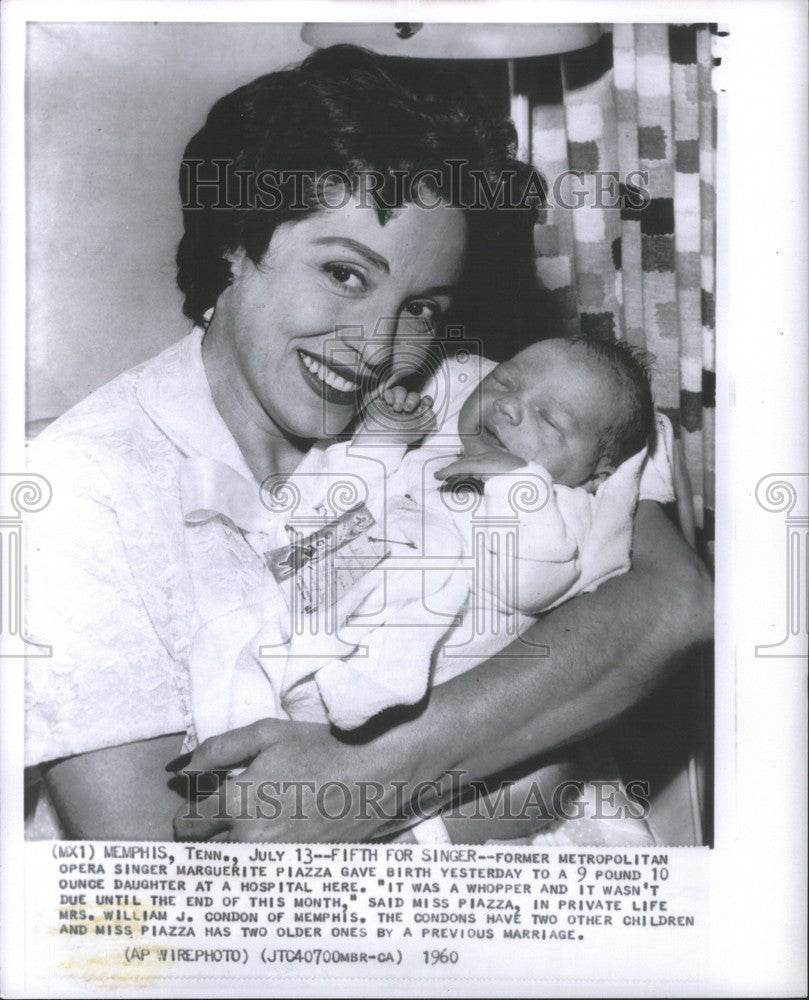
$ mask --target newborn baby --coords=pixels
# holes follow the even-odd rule
[[[248,638],[233,677],[229,707],[205,697],[216,646],[201,634],[192,657],[192,690],[199,738],[270,715],[356,728],[385,708],[418,702],[430,686],[455,676],[515,642],[537,614],[630,568],[631,524],[646,445],[655,427],[648,373],[638,354],[626,344],[578,339],[537,342],[495,368],[477,385],[462,382],[459,361],[447,360],[433,381],[435,395],[444,385],[444,420],[438,432],[430,396],[389,387],[365,409],[363,424],[351,442],[312,450],[290,480],[301,495],[297,510],[309,513],[308,528],[285,526],[295,544],[267,555],[286,604],[256,604],[263,625]],[[323,514],[329,487],[352,476],[366,485],[366,504],[338,522]],[[299,621],[319,623],[296,629],[291,623],[296,600]],[[543,648],[524,642],[523,653],[543,656]],[[356,546],[346,551],[335,527]],[[325,611],[336,625],[324,631]],[[307,595],[301,616],[300,593]]]
[[[555,339],[536,343],[495,368],[463,403],[457,424],[464,456],[443,470],[443,478],[467,474],[484,479],[496,472],[509,472],[533,462],[543,467],[554,483],[592,493],[626,459],[644,449],[653,427],[653,404],[647,371],[637,352],[624,342]]]

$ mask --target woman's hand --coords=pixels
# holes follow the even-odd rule
[[[342,842],[366,840],[378,832],[386,819],[393,819],[399,807],[393,775],[402,780],[403,766],[382,754],[378,744],[349,744],[338,739],[327,725],[267,719],[204,741],[190,756],[171,763],[179,764],[192,790],[200,787],[200,773],[219,772],[250,762],[244,770],[230,776],[220,775],[217,790],[205,799],[187,803],[175,814],[174,827],[177,840],[213,839],[234,841],[301,842]],[[400,789],[409,782],[400,780]]]

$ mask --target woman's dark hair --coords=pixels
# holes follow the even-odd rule
[[[296,67],[263,76],[221,98],[210,111],[206,123],[187,145],[179,177],[185,230],[177,251],[178,284],[185,297],[184,312],[198,324],[233,278],[225,255],[241,248],[256,265],[263,258],[275,228],[323,207],[321,178],[339,171],[356,194],[363,176],[378,175],[384,183],[374,198],[384,224],[387,206],[399,207],[414,196],[396,177],[413,178],[420,171],[439,171],[425,182],[437,195],[465,209],[468,226],[468,249],[458,311],[453,317],[490,347],[488,335],[494,334],[494,354],[510,353],[516,345],[504,343],[503,334],[520,322],[515,311],[532,309],[518,289],[534,287],[532,235],[536,206],[541,197],[536,188],[525,197],[529,169],[516,160],[514,125],[460,77],[421,60],[383,57],[349,45],[316,51]],[[471,172],[477,171],[491,193],[510,176],[508,191],[491,207],[476,208],[482,185]]]

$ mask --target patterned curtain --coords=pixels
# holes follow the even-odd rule
[[[512,114],[518,127],[522,149],[549,182],[549,202],[535,230],[536,270],[567,330],[607,338],[623,338],[653,354],[656,405],[670,417],[679,438],[694,496],[694,515],[701,552],[709,555],[713,538],[715,361],[714,296],[716,100],[712,87],[712,39],[717,27],[709,25],[614,24],[591,48],[557,57],[512,62]],[[583,208],[570,209],[583,195],[587,195]]]

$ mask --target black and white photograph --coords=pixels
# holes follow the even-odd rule
[[[237,974],[249,995],[587,995],[732,995],[741,985],[708,954],[720,907],[710,886],[727,875],[737,809],[795,864],[782,898],[797,936],[778,940],[796,964],[759,965],[748,990],[800,990],[801,911],[794,888],[805,875],[805,765],[795,685],[806,672],[806,469],[749,439],[764,465],[737,482],[744,426],[735,409],[757,367],[751,330],[735,339],[729,197],[762,181],[730,156],[741,121],[727,112],[737,31],[725,5],[650,5],[658,19],[542,21],[542,3],[529,16],[451,18],[401,21],[398,6],[292,22],[224,12],[221,4],[124,4],[116,16],[11,1],[16,48],[4,82],[4,391],[18,464],[3,460],[4,805],[13,782],[17,804],[3,810],[4,870],[23,868],[25,966],[5,996],[106,995],[112,985],[144,995],[225,996]],[[739,777],[754,749],[738,737],[752,699],[763,716],[769,689],[799,801],[779,803],[784,831],[771,818],[772,790]],[[783,369],[781,394],[805,443],[805,333],[785,297],[771,308],[781,336],[760,371]],[[748,645],[731,626],[757,589],[730,558],[746,542],[738,497],[753,508],[770,554],[757,588],[772,600]],[[761,294],[788,270],[762,237]],[[754,664],[758,695],[741,687],[742,659]],[[745,128],[766,128],[761,99]]]

